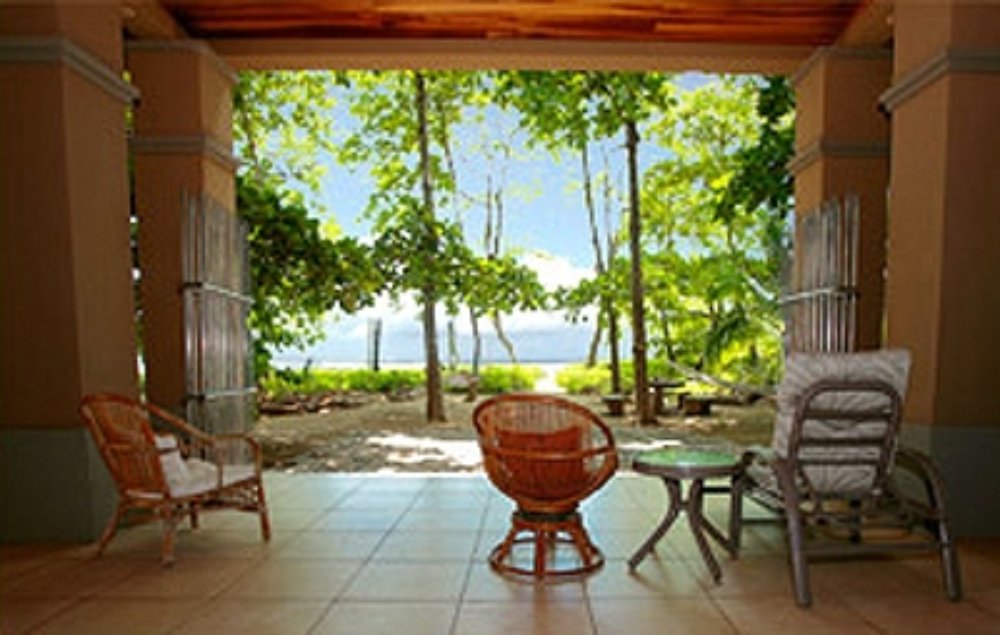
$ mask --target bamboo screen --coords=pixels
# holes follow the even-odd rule
[[[850,196],[842,200],[825,201],[818,209],[797,218],[795,236],[796,246],[789,292],[782,301],[785,312],[787,350],[799,352],[846,352],[854,350],[856,343],[859,203],[856,196]]]
[[[250,303],[247,258],[247,230],[234,211],[208,197],[187,197],[184,203],[184,243],[183,256],[184,278],[183,291],[185,334],[187,416],[194,424],[211,433],[245,432],[250,428],[253,418],[255,387],[252,369],[252,355],[247,320]]]

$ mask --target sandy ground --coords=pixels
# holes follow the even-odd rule
[[[261,416],[253,435],[263,444],[266,468],[292,472],[434,472],[479,470],[481,463],[471,416],[475,405],[459,395],[446,395],[447,423],[430,425],[425,422],[425,399],[421,393],[391,400],[382,395],[352,394],[338,400],[338,404],[316,414]],[[766,444],[770,439],[774,410],[770,403],[760,402],[752,406],[714,406],[710,417],[661,416],[657,425],[636,426],[631,409],[622,417],[610,417],[597,395],[573,397],[599,414],[611,426],[626,461],[630,453],[672,440],[695,441],[710,439],[723,440],[737,445]]]

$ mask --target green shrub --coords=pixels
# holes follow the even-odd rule
[[[591,367],[581,364],[573,364],[561,369],[556,376],[556,383],[569,394],[606,393],[610,392],[611,378],[610,370],[607,365],[601,364]]]
[[[260,386],[264,394],[276,398],[292,394],[309,395],[330,391],[342,391],[347,390],[384,393],[421,386],[425,383],[423,370],[396,369],[379,371],[361,368],[359,369],[305,369],[301,370],[283,369],[274,370],[260,380]]]
[[[480,374],[479,388],[480,392],[493,394],[532,390],[537,382],[544,374],[541,368],[532,366],[510,365],[494,365],[483,368]]]

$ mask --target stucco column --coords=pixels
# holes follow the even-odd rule
[[[105,523],[113,496],[108,477],[76,410],[82,394],[109,390],[134,396],[137,392],[136,341],[132,287],[126,133],[126,111],[136,92],[122,80],[121,9],[116,4],[39,2],[0,4],[0,317],[0,540],[33,541],[94,538]]]
[[[945,472],[952,497],[952,517],[965,533],[1000,533],[1000,495],[995,485],[1000,476],[1000,389],[997,382],[1000,377],[1000,4],[934,2],[896,4],[893,86],[882,98],[892,117],[892,155],[887,302],[888,344],[908,347],[913,352],[914,366],[905,416],[908,436],[929,450]]]
[[[237,165],[231,154],[232,136],[231,91],[236,76],[206,44],[190,40],[132,42],[127,49],[127,65],[142,96],[135,112],[135,137],[133,141],[135,202],[139,218],[139,257],[142,270],[141,295],[147,395],[151,401],[173,408],[182,407],[186,392],[182,294],[183,205],[186,197],[208,196],[235,209],[234,171]]]
[[[858,327],[855,345],[860,349],[878,348],[882,340],[883,297],[884,291],[886,189],[889,170],[889,124],[879,105],[879,96],[889,85],[892,65],[889,51],[875,49],[825,48],[817,51],[793,77],[797,111],[795,148],[796,154],[789,167],[795,177],[796,210],[798,214],[811,212],[828,199],[842,199],[849,195],[857,195],[860,205],[860,241],[858,255]]]

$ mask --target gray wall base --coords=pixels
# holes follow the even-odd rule
[[[0,543],[88,542],[97,539],[114,510],[116,495],[113,483],[86,429],[81,427],[73,429],[0,429]]]
[[[959,536],[1000,536],[1000,436],[1000,426],[929,425],[903,424],[901,437],[902,442],[929,454],[944,478],[946,491],[946,505],[953,532]]]

